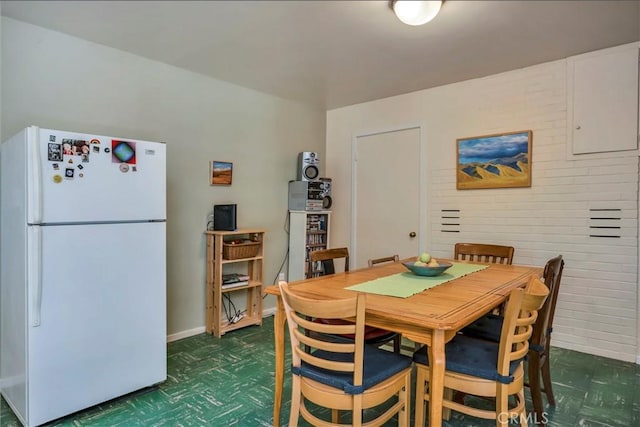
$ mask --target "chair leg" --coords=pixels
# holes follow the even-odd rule
[[[532,400],[534,412],[536,415],[537,419],[541,419],[544,406],[542,399],[542,394],[540,382],[540,355],[535,352],[529,352],[528,371],[528,377],[530,392]]]
[[[542,376],[544,385],[544,390],[548,401],[551,406],[556,406],[552,388],[552,385],[550,369],[550,364],[547,356],[543,361],[541,368],[542,372]]]
[[[400,401],[404,403],[398,415],[398,427],[409,427],[410,423],[410,410],[411,388],[411,375],[407,375],[405,379],[405,384],[399,393],[398,397]]]
[[[525,402],[524,389],[522,389],[516,394],[517,404],[523,403],[522,404],[522,409],[518,415],[518,420],[521,427],[528,427],[528,423]]]
[[[507,387],[503,385],[498,385],[497,389],[496,398],[496,427],[507,427],[510,419],[508,415],[509,409],[508,400],[509,396]]]
[[[415,408],[414,421],[416,427],[424,427],[426,404],[425,395],[427,390],[428,384],[427,382],[425,368],[418,366],[416,370],[416,383],[415,400]]]
[[[290,411],[289,426],[294,427],[298,425],[299,419],[301,399],[301,391],[300,378],[294,374],[292,377],[292,387],[291,404]]]
[[[402,336],[399,334],[393,338],[393,349],[394,353],[399,354],[400,354],[401,348],[401,340]]]
[[[354,395],[353,398],[352,424],[355,426],[361,426],[363,417],[362,400],[362,394],[358,395]]]
[[[450,401],[454,400],[454,397],[456,393],[453,389],[447,388],[445,388],[444,391],[443,399],[446,401]],[[447,421],[450,419],[451,413],[451,409],[443,407],[442,412],[442,419]]]
[[[331,417],[333,425],[334,424],[338,424],[339,422],[340,417],[339,412],[337,409],[332,409],[332,413]]]

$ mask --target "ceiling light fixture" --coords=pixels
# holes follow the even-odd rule
[[[391,7],[400,21],[408,25],[416,26],[425,24],[435,18],[439,12],[442,5],[443,1],[401,1],[395,0],[391,2]]]

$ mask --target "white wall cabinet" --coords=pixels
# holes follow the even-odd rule
[[[288,281],[295,281],[304,279],[310,276],[311,266],[309,262],[309,253],[315,250],[326,249],[329,247],[329,235],[330,211],[289,211],[289,250]]]
[[[632,150],[636,150],[638,145],[638,44],[632,44],[568,58],[568,136],[572,149],[572,154],[581,154]]]

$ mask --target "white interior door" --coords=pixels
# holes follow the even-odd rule
[[[402,258],[418,255],[420,236],[420,208],[423,198],[422,184],[420,179],[421,149],[419,127],[415,127],[355,137],[354,143],[353,184],[354,198],[351,247],[353,268],[366,267],[368,259],[397,254]]]

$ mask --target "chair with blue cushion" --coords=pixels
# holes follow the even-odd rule
[[[538,420],[544,420],[543,414],[544,408],[542,397],[542,392],[544,392],[550,405],[555,407],[555,401],[552,388],[549,358],[551,336],[555,311],[564,265],[563,255],[559,255],[547,261],[543,274],[544,283],[549,289],[549,296],[546,302],[539,311],[537,319],[533,327],[533,333],[531,338],[527,364],[528,380],[528,385],[530,389],[534,411]],[[499,341],[503,318],[493,314],[488,314],[478,320],[462,330],[462,334],[495,342]],[[541,388],[541,377],[544,388]]]
[[[546,303],[540,310],[538,319],[534,325],[533,334],[531,339],[528,363],[528,376],[533,405],[538,420],[544,419],[543,414],[542,391],[544,391],[551,406],[555,406],[555,400],[553,395],[549,359],[551,336],[555,311],[564,264],[563,256],[559,255],[546,263],[543,275],[545,283],[550,288],[550,293]],[[544,389],[540,388],[540,377],[542,377]]]
[[[322,276],[335,274],[335,269],[334,260],[344,258],[344,271],[349,272],[349,252],[347,247],[334,248],[312,251],[309,256],[311,266],[308,270],[318,273]],[[387,330],[371,326],[365,326],[365,343],[373,345],[380,346],[393,341],[393,351],[400,354],[401,348],[401,335]],[[341,320],[328,320],[320,318],[315,321],[329,323],[344,323],[347,321]],[[353,336],[343,334],[342,338],[353,339]],[[314,268],[318,263],[320,268]]]
[[[525,289],[512,290],[507,302],[499,342],[494,342],[464,335],[458,335],[445,346],[446,366],[444,384],[445,390],[443,402],[444,414],[452,410],[476,417],[496,420],[496,426],[508,426],[510,419],[518,418],[521,425],[527,425],[524,392],[524,374],[523,361],[529,350],[529,341],[533,330],[532,326],[536,320],[538,311],[548,296],[549,290],[539,278],[533,276]],[[415,426],[424,426],[425,406],[429,399],[429,364],[426,346],[413,353],[417,375],[416,379]],[[461,392],[467,395],[495,398],[495,407],[492,411],[471,406],[453,399],[455,392]],[[515,396],[515,405],[509,408],[509,396]]]
[[[512,246],[478,243],[456,243],[454,247],[454,259],[464,261],[512,265],[515,250]],[[500,314],[505,307],[497,307],[492,311],[496,314]]]
[[[365,313],[365,294],[358,294],[352,298],[336,300],[318,300],[295,295],[295,287],[291,288],[284,282],[279,283],[289,329],[292,359],[292,393],[289,426],[298,426],[299,415],[313,426],[362,425],[369,422],[373,425],[380,425],[397,416],[399,426],[408,426],[410,421],[411,358],[366,345],[364,339]],[[318,406],[331,409],[331,420],[322,419],[319,414],[313,414],[306,402],[311,402]],[[307,319],[320,317],[330,319],[341,319],[348,318],[355,321],[345,324],[327,324],[314,322]],[[363,410],[377,407],[379,411],[367,411],[378,415],[373,420],[363,420]],[[335,342],[333,335],[354,334],[354,340]],[[340,425],[340,411],[351,411],[351,418],[343,414],[344,423]],[[317,413],[319,408],[311,407]]]
[[[514,253],[514,247],[510,246],[474,243],[456,243],[454,249],[454,259],[476,262],[481,262],[512,265]]]
[[[335,265],[334,260],[339,259],[344,259],[344,271],[349,272],[349,253],[348,248],[344,247],[339,248],[333,248],[316,250],[309,252],[309,260],[310,266],[309,266],[307,278],[335,274]]]

